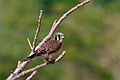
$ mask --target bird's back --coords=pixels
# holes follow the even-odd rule
[[[43,44],[42,44],[40,48],[37,49],[38,56],[42,54],[47,54],[45,53],[50,54],[54,53],[59,50],[62,44],[61,42],[56,40],[52,37],[53,38],[51,38]]]

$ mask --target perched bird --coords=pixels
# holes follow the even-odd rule
[[[64,37],[63,33],[59,32],[56,33],[44,43],[40,46],[42,47],[38,47],[36,51],[35,49],[35,52],[31,55],[27,57],[27,61],[29,59],[31,59],[37,56],[40,56],[46,60],[48,60],[49,62],[49,60],[52,56],[54,54],[60,49],[63,41]]]

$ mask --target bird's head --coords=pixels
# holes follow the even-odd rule
[[[55,40],[60,41],[62,42],[64,38],[64,34],[60,32],[57,32],[57,34],[56,32],[54,36]]]

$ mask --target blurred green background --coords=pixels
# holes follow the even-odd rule
[[[92,2],[84,7],[80,8],[73,13],[66,19],[62,22],[62,24],[58,27],[57,32],[63,32],[65,36],[65,38],[64,43],[62,48],[58,53],[62,53],[62,50],[66,50],[67,54],[62,61],[58,63],[53,66],[50,65],[44,68],[40,69],[36,75],[35,75],[33,80],[120,80],[120,0],[92,0]],[[43,9],[43,16],[41,32],[39,38],[38,42],[40,42],[45,36],[48,32],[52,23],[55,19],[57,19],[65,12],[69,9],[76,5],[79,1],[80,0],[25,0],[0,0],[0,45],[1,43],[0,52],[0,80],[5,80],[5,79],[10,73],[10,71],[14,69],[18,60],[22,60],[29,54],[30,50],[26,39],[29,37],[32,40],[34,36],[35,30],[37,26],[37,22],[40,8],[41,9]],[[42,59],[35,59],[34,61],[29,64],[27,68],[42,63]],[[25,76],[21,78],[17,80],[25,80]]]

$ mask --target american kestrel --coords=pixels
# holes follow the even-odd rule
[[[40,48],[37,48],[37,50],[35,50],[34,54],[30,55],[31,56],[27,57],[27,59],[31,59],[37,56],[41,56],[43,58],[47,60],[48,59],[49,60],[52,56],[54,54],[60,49],[63,41],[64,37],[63,33],[59,32],[56,33],[44,43],[42,44]]]

